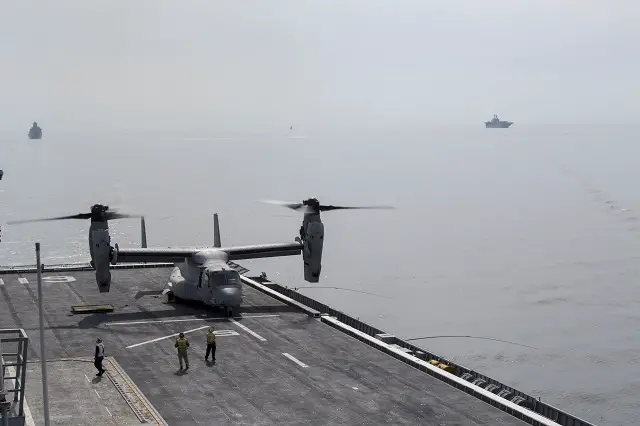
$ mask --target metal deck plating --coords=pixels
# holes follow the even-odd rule
[[[159,293],[171,269],[166,265],[114,267],[111,293],[101,295],[95,289],[93,272],[85,264],[44,268],[43,285],[45,311],[46,357],[53,365],[62,359],[92,357],[95,338],[102,336],[105,346],[107,377],[118,393],[109,391],[106,403],[125,403],[139,423],[180,425],[271,424],[336,424],[551,425],[557,424],[583,426],[589,424],[480,374],[448,361],[338,312],[314,300],[273,283],[256,281],[245,277],[244,304],[238,317],[224,319],[221,313],[197,304],[165,304]],[[0,270],[0,323],[3,328],[23,328],[29,337],[28,357],[31,362],[40,356],[35,268],[21,267]],[[178,332],[186,332],[190,340],[190,368],[186,373],[178,371],[178,362],[173,342]],[[87,386],[97,386],[105,383],[80,384],[50,373],[50,388],[65,388],[72,399],[87,393]],[[41,418],[37,374],[27,375],[26,396],[32,418]],[[204,362],[204,331],[212,325],[218,337],[217,363],[213,365]],[[67,424],[70,416],[79,424],[92,416],[71,404],[63,404],[59,424]],[[116,308],[112,313],[71,314],[71,305],[111,304]],[[74,365],[81,380],[94,376],[95,370],[90,362],[65,361]],[[123,412],[120,417],[111,415],[109,424],[131,424],[131,417]],[[428,362],[435,359],[449,366],[450,373]]]

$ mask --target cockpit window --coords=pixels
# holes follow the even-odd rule
[[[210,282],[212,286],[240,286],[241,284],[239,275],[237,271],[220,271],[214,273],[210,275]]]
[[[228,285],[239,286],[240,284],[240,278],[238,272],[234,271],[231,271],[226,274],[227,281]]]
[[[210,282],[212,287],[223,286],[226,284],[226,281],[223,273],[217,272],[210,274]]]

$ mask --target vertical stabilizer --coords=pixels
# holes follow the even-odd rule
[[[142,217],[141,218],[141,247],[143,248],[147,248],[147,244],[146,229],[145,220],[144,216]]]
[[[217,213],[214,213],[213,217],[214,221],[214,247],[219,248],[221,247],[221,242],[219,226],[218,215]]]

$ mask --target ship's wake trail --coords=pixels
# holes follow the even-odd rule
[[[605,208],[625,222],[630,223],[634,223],[639,221],[640,217],[638,213],[632,209],[624,206],[613,197],[593,184],[593,179],[582,173],[577,172],[566,165],[550,161],[558,167],[559,172],[563,175],[568,177],[575,181],[579,186],[591,196],[593,200]],[[628,228],[628,232],[637,233],[640,237],[640,227],[637,225],[633,225]]]

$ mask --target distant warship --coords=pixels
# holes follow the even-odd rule
[[[502,121],[498,118],[497,114],[494,114],[492,119],[489,121],[485,121],[486,128],[506,128],[510,127],[513,123],[513,122],[506,121]]]
[[[30,130],[29,129],[28,137],[31,139],[41,139],[42,137],[42,130],[37,124],[37,122],[34,122]]]

